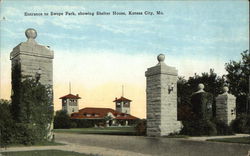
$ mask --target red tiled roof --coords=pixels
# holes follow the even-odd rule
[[[129,114],[121,113],[113,109],[109,108],[99,108],[87,107],[82,109],[77,112],[71,114],[71,119],[103,119],[109,112],[112,113],[115,119],[124,119],[131,120],[140,119],[136,117]]]
[[[78,93],[76,96],[72,94],[68,94],[68,95],[63,96],[58,99],[80,99],[82,98],[78,96]]]
[[[131,102],[132,100],[126,98],[122,96],[118,99],[117,98],[112,102],[116,102],[127,101]]]

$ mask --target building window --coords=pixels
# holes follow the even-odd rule
[[[124,105],[124,107],[129,107],[130,103],[129,105],[129,102],[125,102]]]
[[[69,105],[72,106],[77,106],[77,100],[71,99],[69,101]]]
[[[121,107],[121,103],[117,102],[119,103],[116,103],[116,107]]]

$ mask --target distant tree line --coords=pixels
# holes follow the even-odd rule
[[[222,76],[218,76],[212,68],[209,72],[205,72],[200,75],[195,74],[193,77],[189,77],[187,81],[184,77],[178,77],[177,87],[178,93],[177,91],[178,101],[178,118],[181,120],[189,117],[190,113],[191,103],[191,96],[196,90],[197,92],[197,87],[199,83],[203,83],[205,87],[204,91],[211,93],[214,99],[213,106],[213,111],[215,116],[215,99],[218,95],[222,93],[222,89],[225,85],[229,87],[229,93],[233,94],[237,99],[236,103],[237,107],[237,115],[245,114],[249,114],[249,92],[250,70],[250,55],[248,50],[241,53],[243,59],[239,61],[231,61],[225,64],[225,68],[228,73]]]
[[[250,133],[250,129],[249,104],[250,101],[249,96],[250,67],[250,55],[248,50],[241,53],[242,57],[240,61],[231,61],[225,64],[225,69],[228,73],[222,76],[218,76],[212,68],[209,72],[205,72],[200,75],[196,74],[192,77],[190,77],[186,80],[183,76],[178,78],[177,87],[178,105],[177,103],[178,111],[178,120],[183,121],[184,125],[184,131],[189,132],[190,135],[198,134],[202,131],[208,134],[216,133],[216,129],[222,133],[227,133],[231,132],[230,128],[236,132],[241,132]],[[211,93],[213,113],[213,117],[211,120],[207,121],[192,123],[191,119],[194,113],[192,111],[191,95],[197,91],[197,87],[199,83],[203,83],[205,87],[204,91]],[[225,85],[229,87],[229,93],[233,94],[236,98],[236,107],[237,119],[232,122],[232,127],[228,127],[219,121],[216,120],[216,103],[215,99],[218,95],[222,93],[222,89]],[[195,130],[200,130],[199,133]],[[199,135],[204,135],[203,133]]]

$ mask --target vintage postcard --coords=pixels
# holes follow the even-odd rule
[[[242,117],[250,114],[249,77],[250,73],[249,40],[249,2],[245,0],[234,1],[226,0],[219,1],[207,0],[150,1],[146,0],[134,1],[87,1],[74,0],[39,1],[31,0],[22,1],[14,0],[0,0],[0,99],[7,101],[11,106],[10,113],[15,116],[15,107],[20,107],[20,112],[29,110],[30,106],[24,105],[28,109],[23,109],[20,101],[25,100],[26,94],[37,96],[38,91],[17,89],[15,82],[20,80],[20,84],[29,76],[34,79],[34,83],[52,87],[48,96],[55,116],[49,125],[51,139],[63,144],[55,146],[44,146],[43,150],[54,150],[99,155],[248,155],[250,149],[250,145],[218,143],[205,141],[226,134],[232,137],[244,137],[243,142],[250,143],[249,133],[250,119]],[[233,127],[234,123],[243,118],[246,123],[242,129]],[[66,114],[67,120],[58,121],[62,112]],[[20,67],[20,78],[15,74],[16,66]],[[26,150],[39,150],[43,148],[29,146]],[[2,155],[12,151],[10,147],[8,152],[1,149]],[[12,119],[23,123],[22,118]],[[195,126],[187,122],[196,121]],[[227,128],[220,130],[220,124]],[[61,125],[69,120],[69,124]],[[18,151],[24,151],[20,147]],[[37,102],[39,98],[34,98]]]

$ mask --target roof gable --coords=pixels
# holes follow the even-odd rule
[[[117,98],[112,102],[119,102],[126,101],[130,102],[133,101],[122,96],[118,99]]]
[[[80,109],[79,112],[73,113],[71,116],[71,118],[76,119],[103,119],[106,115],[107,117],[108,113],[112,113],[115,119],[138,119],[138,118],[129,114],[121,113],[113,109],[109,108],[101,108],[89,107],[85,107],[87,108]]]
[[[78,93],[77,95],[70,94],[63,96],[58,99],[80,99],[82,98],[78,96]]]

